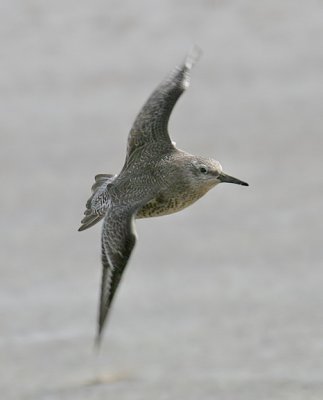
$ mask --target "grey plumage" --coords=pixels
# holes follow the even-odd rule
[[[112,182],[115,176],[111,174],[99,174],[95,176],[95,182],[92,186],[92,195],[89,199],[86,204],[86,211],[84,212],[85,216],[81,222],[82,226],[78,230],[81,231],[89,228],[101,220],[104,216],[107,209],[108,201],[107,188],[108,184]]]
[[[223,173],[220,163],[212,159],[191,155],[176,148],[168,135],[168,123],[170,115],[179,97],[189,85],[190,71],[200,54],[200,50],[195,46],[182,65],[176,68],[168,75],[151,95],[140,111],[131,129],[128,140],[126,159],[120,174],[116,175],[103,174],[95,176],[95,182],[92,188],[92,195],[86,204],[86,209],[80,230],[85,230],[104,218],[102,231],[101,250],[102,263],[103,269],[99,312],[97,341],[100,340],[107,315],[124,270],[135,244],[136,238],[134,226],[134,219],[164,215],[176,212],[188,206],[197,200],[213,187],[221,182],[229,182],[247,186],[246,183]]]

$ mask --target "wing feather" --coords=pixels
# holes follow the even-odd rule
[[[129,134],[128,141],[127,160],[135,150],[149,142],[158,141],[163,142],[167,145],[171,145],[171,141],[167,129],[170,115],[178,99],[184,91],[189,86],[190,78],[190,70],[199,58],[201,52],[199,48],[194,46],[192,50],[186,57],[183,64],[175,68],[161,83],[150,96],[138,115]]]
[[[129,208],[121,210],[119,207],[110,207],[107,212],[104,221],[102,232],[101,250],[102,264],[102,275],[100,299],[98,322],[97,344],[99,344],[102,334],[103,328],[118,286],[120,282],[123,273],[135,244],[136,238],[133,219],[134,219],[134,211]]]

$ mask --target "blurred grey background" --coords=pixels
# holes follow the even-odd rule
[[[323,2],[318,0],[219,0],[111,1],[58,0],[50,2],[35,0],[6,0],[1,3],[0,24],[1,251],[0,304],[0,386],[2,399],[117,399],[122,400],[215,399],[256,400],[267,399],[323,399],[323,271],[322,133],[323,123]],[[180,100],[170,121],[170,131],[178,147],[193,153],[216,157],[227,172],[250,183],[250,188],[222,184],[195,205],[176,215],[137,222],[139,240],[117,295],[100,354],[93,352],[100,274],[100,226],[79,234],[77,230],[95,173],[117,173],[123,165],[128,132],[136,114],[152,90],[172,67],[181,61],[194,42],[203,49],[204,55],[193,71],[191,87]]]

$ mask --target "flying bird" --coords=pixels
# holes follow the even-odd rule
[[[225,182],[248,186],[248,184],[224,173],[219,162],[213,159],[190,154],[177,148],[170,138],[168,131],[168,122],[172,111],[177,101],[190,83],[190,72],[200,55],[200,48],[194,47],[182,64],[174,69],[153,92],[139,113],[129,133],[125,163],[120,173],[116,175],[108,174],[95,175],[95,182],[92,187],[92,194],[86,204],[86,208],[79,231],[87,229],[103,219],[101,242],[102,276],[97,333],[96,342],[100,342],[106,319],[123,273],[136,242],[135,219],[161,216],[177,212],[191,205],[219,183]]]

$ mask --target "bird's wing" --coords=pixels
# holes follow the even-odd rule
[[[99,343],[106,318],[119,283],[136,241],[136,236],[134,226],[134,216],[135,210],[132,208],[123,208],[115,206],[110,206],[107,212],[104,221],[102,233],[101,251],[102,261],[102,276],[98,324],[97,343]]]
[[[194,46],[192,50],[186,57],[183,64],[174,69],[161,83],[150,96],[138,115],[131,130],[128,139],[127,160],[136,149],[148,143],[156,141],[163,142],[169,146],[171,143],[167,128],[170,115],[178,99],[184,91],[189,86],[190,78],[190,71],[192,67],[198,59],[201,52],[199,48]]]
[[[86,209],[84,213],[84,218],[82,219],[80,228],[77,230],[82,231],[91,227],[101,220],[104,216],[109,205],[108,186],[115,179],[115,175],[107,174],[100,174],[95,176],[95,182],[91,188],[92,192],[91,196],[88,200],[86,204]]]

